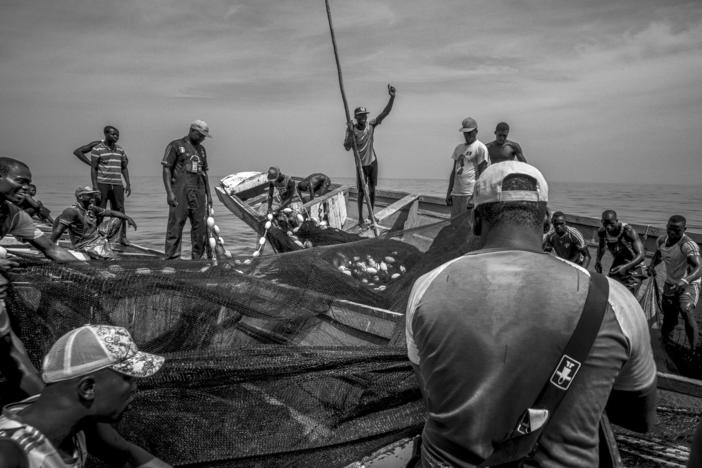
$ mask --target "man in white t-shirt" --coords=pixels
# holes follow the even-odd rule
[[[469,209],[476,180],[490,162],[488,150],[485,145],[477,139],[478,127],[477,123],[472,117],[467,117],[462,122],[462,127],[458,130],[463,133],[466,142],[457,145],[451,157],[453,165],[450,175],[446,199],[446,203],[451,209],[451,219],[463,214]]]

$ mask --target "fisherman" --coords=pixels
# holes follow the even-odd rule
[[[314,173],[305,178],[297,184],[298,193],[302,196],[302,192],[309,192],[309,201],[313,200],[317,196],[323,195],[328,192],[331,184],[331,179],[326,175],[322,173]]]
[[[187,136],[168,143],[162,162],[163,168],[163,179],[169,207],[169,214],[165,245],[166,259],[180,259],[182,234],[186,220],[190,220],[191,229],[192,259],[200,259],[205,251],[207,236],[206,217],[212,212],[212,200],[207,173],[208,169],[207,153],[202,143],[207,137],[211,137],[209,126],[202,120],[196,120],[192,122]]]
[[[586,270],[590,265],[591,257],[587,246],[581,233],[575,228],[567,225],[564,213],[560,211],[557,211],[552,214],[551,222],[553,229],[544,235],[543,246],[544,251],[549,252],[554,251],[557,256],[565,259],[584,267]]]
[[[355,125],[349,123],[344,142],[344,148],[348,151],[352,149],[354,140],[358,151],[362,168],[362,175],[366,183],[371,206],[369,216],[374,216],[373,211],[375,200],[375,190],[378,179],[378,167],[377,156],[374,149],[374,135],[375,127],[381,124],[383,120],[387,117],[392,109],[396,94],[396,88],[388,83],[389,99],[387,105],[375,119],[368,120],[369,113],[365,107],[357,107],[354,111]],[[363,216],[364,195],[361,174],[357,173],[358,205],[358,224],[362,226],[366,223]]]
[[[74,154],[83,162],[89,147],[90,155],[91,177],[93,187],[100,192],[100,206],[105,209],[109,200],[111,211],[125,213],[125,193],[127,197],[131,195],[131,188],[128,167],[128,158],[122,146],[117,143],[120,136],[119,130],[115,127],[109,125],[104,127],[104,140],[97,142],[92,142],[75,150]],[[124,245],[128,245],[126,234],[126,223],[122,223],[119,241]]]
[[[596,258],[595,269],[598,273],[602,272],[601,260],[607,247],[613,257],[612,263],[608,275],[625,285],[632,294],[636,295],[640,286],[643,274],[640,270],[643,265],[645,253],[643,245],[635,230],[630,225],[620,222],[615,211],[610,209],[603,212],[601,221],[602,227],[598,231],[599,243]]]
[[[492,164],[504,161],[515,160],[527,162],[522,151],[521,146],[517,143],[507,139],[510,131],[509,125],[505,122],[501,122],[496,125],[495,133],[496,139],[493,141],[486,144],[489,154],[489,159]]]
[[[486,460],[516,426],[527,434],[548,424],[532,445],[533,455],[527,466],[598,467],[598,423],[606,407],[612,422],[632,430],[647,431],[655,421],[656,372],[647,324],[640,306],[621,284],[603,277],[594,278],[584,269],[540,252],[548,197],[548,186],[539,170],[523,162],[509,161],[489,166],[478,180],[474,192],[473,230],[483,243],[482,248],[448,262],[419,278],[410,293],[406,316],[406,337],[409,359],[414,368],[427,406],[427,417],[422,436],[422,466],[475,466]],[[600,306],[587,308],[605,314],[595,329],[596,338],[583,363],[562,356],[581,316],[593,281],[598,285],[592,294]],[[557,384],[568,392],[555,410],[547,412],[534,404],[541,393]]]
[[[138,351],[128,331],[124,328],[104,325],[86,325],[66,333],[51,347],[43,361],[42,377],[46,385],[39,394],[5,407],[0,418],[0,465],[4,468],[86,467],[88,451],[111,466],[130,466],[144,468],[159,468],[171,466],[142,448],[124,439],[111,425],[120,419],[137,392],[136,379],[151,376],[159,370],[164,361],[163,357]]]
[[[268,171],[267,176],[269,183],[269,188],[267,204],[267,212],[274,215],[280,222],[294,226],[298,226],[303,218],[303,210],[302,201],[297,189],[297,185],[291,177],[282,173],[279,167],[271,166]],[[280,200],[274,211],[273,206],[276,190]]]
[[[114,254],[109,241],[116,241],[121,232],[121,224],[126,222],[136,230],[137,226],[132,218],[123,213],[101,207],[98,201],[100,194],[89,186],[79,186],[75,191],[76,202],[73,206],[66,208],[58,218],[51,235],[51,240],[56,243],[67,229],[73,246],[97,258],[112,258]],[[113,218],[108,220],[104,218]]]
[[[52,225],[54,221],[48,209],[43,205],[41,201],[35,199],[37,189],[34,184],[28,184],[28,191],[21,199],[18,203],[18,207],[24,210],[29,216]]]
[[[31,182],[32,176],[29,167],[22,162],[12,158],[0,157],[0,239],[9,234],[13,235],[19,241],[27,242],[51,259],[58,262],[76,261],[76,258],[64,249],[57,246],[34,225],[30,216],[15,204],[21,201]],[[5,300],[8,283],[7,272],[18,264],[2,255],[0,259],[0,371],[14,388],[9,389],[18,395],[31,395],[41,390],[41,383],[37,372],[26,353],[22,343],[12,330],[6,308]]]
[[[459,132],[462,132],[465,142],[457,145],[452,154],[453,166],[450,174],[446,199],[446,203],[451,209],[451,218],[453,219],[460,215],[464,215],[472,207],[471,202],[476,181],[480,175],[490,163],[489,154],[485,145],[477,139],[478,125],[474,118],[468,117],[463,120]]]
[[[686,219],[680,215],[674,215],[669,218],[666,228],[666,235],[660,236],[657,240],[657,249],[648,267],[649,274],[655,275],[655,268],[662,260],[665,264],[666,278],[664,285],[662,301],[663,323],[660,332],[665,343],[671,341],[671,336],[678,322],[678,315],[682,315],[689,344],[691,349],[695,350],[699,341],[698,336],[698,326],[695,316],[695,308],[699,297],[702,273],[700,251],[698,244],[692,240],[685,234],[686,228]]]

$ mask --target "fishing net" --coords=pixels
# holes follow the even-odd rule
[[[59,265],[42,261],[26,261],[12,273],[13,285],[6,299],[14,328],[37,367],[51,344],[66,331],[87,323],[115,324],[128,328],[141,349],[168,357],[162,371],[140,383],[140,393],[117,427],[124,436],[176,466],[344,466],[396,440],[419,433],[423,424],[423,403],[404,346],[403,309],[414,279],[449,258],[462,254],[471,244],[467,218],[452,224],[446,222],[382,236],[271,256],[227,259],[215,266],[203,261],[168,261],[126,257],[117,262],[95,261],[87,265]]]

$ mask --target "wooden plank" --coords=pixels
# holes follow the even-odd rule
[[[252,208],[247,204],[237,198],[237,197],[228,195],[224,189],[220,187],[215,187],[215,192],[221,202],[236,216],[243,221],[253,229],[260,235],[263,233],[263,221],[264,217],[260,215]]]
[[[702,381],[681,376],[658,372],[657,388],[691,396],[702,398]]]
[[[379,211],[375,213],[376,218],[381,221],[386,218],[418,199],[418,194],[410,194],[405,196],[397,201],[387,206]]]
[[[337,194],[341,193],[345,193],[349,191],[349,186],[342,185],[335,189],[330,191],[325,194],[318,197],[303,204],[303,208],[309,208],[315,205],[332,198],[336,196]]]

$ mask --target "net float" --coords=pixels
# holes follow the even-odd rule
[[[207,226],[210,228],[212,228],[215,224],[214,218],[210,216],[207,219]]]
[[[263,236],[259,239],[258,244],[260,245],[264,245],[266,241],[266,240],[265,236]]]
[[[219,236],[220,234],[220,230],[219,226],[215,224],[213,227],[214,232]]]
[[[392,264],[396,261],[394,257],[390,256],[386,256],[385,258],[384,256],[384,261],[388,264]]]
[[[406,271],[406,269],[404,265],[400,265],[399,268],[399,269],[401,273],[405,273]]]
[[[175,268],[169,267],[164,267],[161,271],[161,273],[166,274],[175,274],[176,272]]]
[[[247,259],[243,261],[243,264],[247,264],[246,265],[250,264],[252,260],[251,259]]]
[[[209,245],[211,249],[214,249],[216,245],[216,239],[215,241],[214,237],[210,237],[209,240]]]
[[[260,251],[256,250],[258,251],[254,251],[252,255],[254,257],[258,257],[260,255]]]
[[[273,215],[272,213],[268,213],[267,216],[267,218],[269,221],[273,219]]]
[[[391,279],[396,279],[400,277],[402,275],[399,273],[395,273],[391,275]]]
[[[223,243],[223,239],[222,237],[218,237],[217,240],[218,243],[223,246],[224,242]]]
[[[284,208],[282,211],[283,213],[288,214],[292,213],[293,210],[290,208]]]
[[[379,269],[384,272],[386,272],[388,268],[387,264],[383,261],[381,261],[379,265]]]
[[[231,251],[227,250],[226,250],[224,254],[225,254],[225,257],[230,258],[232,258],[232,254]]]
[[[265,229],[270,229],[272,225],[271,221],[270,220],[266,222],[264,226]]]
[[[135,274],[146,275],[151,274],[151,270],[148,268],[138,268],[135,270]]]
[[[300,214],[298,212],[297,217],[297,221],[301,223],[304,222],[304,217]]]

